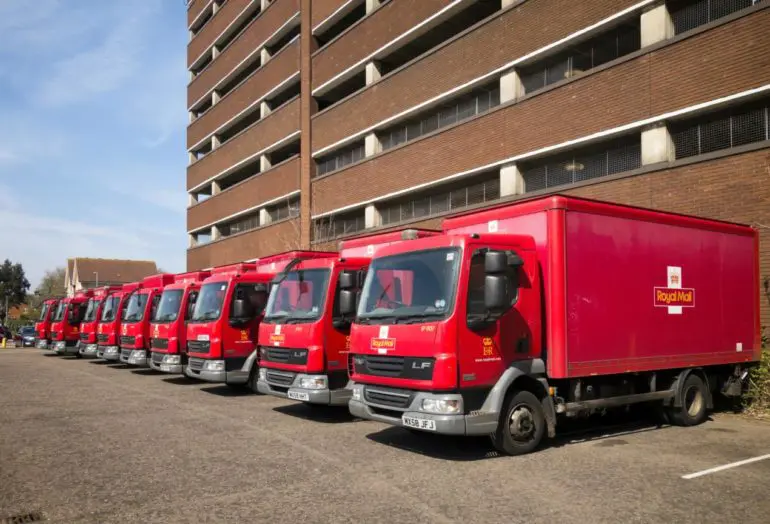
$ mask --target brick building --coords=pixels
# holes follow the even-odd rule
[[[408,225],[432,227],[448,214],[555,191],[576,195],[751,224],[761,228],[763,322],[770,324],[770,52],[770,0],[206,0],[193,0],[188,7],[189,124],[188,131],[188,269],[195,269],[255,258],[294,247],[329,248],[341,238]]]

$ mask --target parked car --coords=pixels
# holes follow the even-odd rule
[[[13,341],[13,334],[10,329],[4,326],[0,326],[0,340],[5,339],[9,341]]]
[[[23,347],[35,347],[35,339],[36,331],[34,326],[24,326],[18,331],[16,338],[17,342]]]

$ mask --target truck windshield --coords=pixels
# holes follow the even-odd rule
[[[227,292],[227,283],[221,282],[202,285],[199,296],[196,302],[191,320],[194,322],[209,321],[218,319],[221,314],[225,296]]]
[[[63,319],[67,304],[65,301],[60,301],[58,304],[57,308],[53,316],[52,321],[57,322],[61,321]]]
[[[173,322],[178,318],[181,306],[183,295],[183,289],[170,289],[163,291],[158,308],[156,309],[156,313],[153,319],[154,322]]]
[[[39,321],[43,321],[45,320],[47,315],[50,308],[50,304],[46,303],[44,303],[42,307],[39,319]]]
[[[91,322],[95,320],[98,309],[101,302],[99,299],[91,298],[88,302],[85,314],[83,318],[83,322]]]
[[[291,271],[282,282],[272,289],[267,303],[265,321],[278,323],[285,322],[299,322],[313,320],[319,318],[323,312],[330,271],[327,268]]]
[[[118,306],[120,301],[120,297],[116,295],[110,295],[105,301],[104,308],[102,309],[101,320],[102,322],[111,321],[115,319],[117,314]]]
[[[460,258],[460,250],[456,248],[439,249],[420,251],[373,259],[364,284],[358,311],[358,321],[362,323],[394,323],[419,322],[425,319],[444,317],[450,313],[453,306]]]
[[[123,316],[123,320],[127,322],[137,322],[143,319],[145,307],[148,299],[148,294],[135,292],[131,296]]]

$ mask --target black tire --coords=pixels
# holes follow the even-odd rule
[[[707,408],[708,390],[705,383],[701,377],[696,374],[692,373],[686,379],[682,388],[682,407],[671,407],[667,409],[668,417],[670,421],[673,425],[684,426],[693,426],[701,423],[707,418]]]
[[[540,400],[532,393],[528,391],[518,391],[508,396],[497,429],[491,436],[492,443],[500,453],[508,455],[522,455],[534,451],[540,444],[545,434],[546,426],[545,414]],[[517,429],[517,436],[514,436],[512,429],[514,423]]]
[[[82,359],[83,357],[83,356],[79,351],[75,353],[75,357],[78,359]]]
[[[261,394],[258,390],[257,386],[258,378],[258,371],[259,367],[255,363],[252,367],[247,383],[248,388],[250,389],[253,394],[261,395]]]

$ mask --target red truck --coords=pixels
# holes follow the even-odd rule
[[[174,282],[174,274],[163,273],[144,278],[141,282],[142,286],[132,293],[121,319],[120,342],[120,361],[131,366],[148,367],[147,359],[151,335],[150,324],[160,300],[164,287]]]
[[[187,362],[186,348],[187,344],[187,323],[190,319],[193,307],[200,291],[201,283],[211,275],[211,271],[198,271],[176,275],[173,283],[166,286],[163,290],[159,304],[151,323],[150,356],[148,362],[150,367],[155,370],[170,373],[181,374]]]
[[[95,357],[97,353],[97,333],[98,323],[102,313],[106,298],[112,293],[121,289],[119,286],[104,286],[93,290],[93,296],[88,300],[83,320],[80,326],[80,339],[78,345],[79,350],[77,355],[80,357]]]
[[[52,350],[58,354],[71,354],[78,355],[79,328],[85,314],[88,301],[94,295],[91,289],[77,291],[74,296],[64,298],[59,302],[51,324],[51,330]]]
[[[52,319],[55,313],[60,299],[56,298],[52,298],[44,301],[42,305],[40,316],[38,321],[35,325],[35,331],[36,337],[35,346],[40,349],[47,349],[50,344],[50,335]]]
[[[348,387],[348,357],[350,328],[353,315],[340,315],[338,286],[347,280],[350,289],[362,282],[371,258],[380,247],[403,241],[401,231],[350,239],[341,243],[339,252],[327,257],[303,260],[280,278],[275,279],[262,322],[259,327],[259,372],[257,384],[257,392],[295,400],[315,405],[347,405],[352,391]],[[414,231],[414,238],[440,234],[436,231]]]
[[[120,337],[122,317],[132,294],[143,285],[139,282],[124,284],[120,289],[109,294],[105,300],[99,320],[97,328],[97,358],[112,361],[118,361],[120,354]]]
[[[270,282],[278,273],[292,267],[303,260],[329,256],[330,252],[292,251],[264,258],[254,263],[246,263],[214,268],[211,276],[204,281],[187,328],[188,362],[184,369],[185,375],[192,378],[239,387],[245,385],[256,391],[258,361],[256,348],[257,344],[258,328],[268,296]]]
[[[655,402],[675,425],[696,425],[704,420],[716,394],[740,396],[747,370],[760,359],[758,231],[746,226],[562,196],[551,196],[444,220],[444,234],[380,248],[370,265],[351,332],[350,374],[354,384],[349,409],[353,415],[422,431],[464,435],[489,435],[500,453],[516,455],[534,451],[546,435],[552,437],[561,416],[577,416],[640,402]],[[380,290],[400,277],[401,300],[384,299]]]

